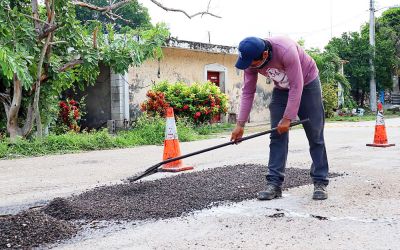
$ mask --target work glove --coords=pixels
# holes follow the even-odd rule
[[[242,138],[244,133],[244,127],[237,124],[235,128],[232,132],[230,141],[236,141]]]
[[[278,124],[277,129],[278,133],[281,134],[288,132],[290,127],[291,121],[290,119],[283,117]]]

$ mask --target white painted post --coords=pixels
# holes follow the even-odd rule
[[[129,90],[127,78],[127,73],[123,74],[116,74],[113,72],[111,72],[111,119],[116,121],[116,127],[120,128],[124,126],[124,121],[129,121]]]

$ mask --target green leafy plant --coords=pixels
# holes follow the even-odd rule
[[[334,88],[338,88],[339,84],[340,84],[342,91],[343,97],[343,101],[341,104],[342,107],[348,108],[352,108],[356,105],[351,94],[351,86],[349,82],[345,76],[341,71],[342,65],[344,62],[339,57],[335,51],[330,51],[328,50],[320,53],[319,49],[314,49],[312,50],[308,50],[308,53],[312,56],[315,61],[320,72],[320,79],[322,84],[330,84],[334,86]]]
[[[217,115],[227,113],[227,103],[228,99],[227,95],[221,92],[218,86],[211,82],[199,83],[193,83],[190,86],[184,83],[179,82],[172,84],[166,81],[163,81],[152,87],[152,89],[147,92],[147,100],[141,104],[142,111],[145,111],[152,115],[157,114],[163,117],[166,107],[172,107],[176,116],[179,117],[185,117],[195,124],[200,124],[209,122]]]
[[[337,89],[333,84],[325,83],[323,84],[322,85],[322,91],[323,101],[325,112],[325,117],[329,118],[334,116],[335,112],[336,107],[337,109],[338,100],[337,93]]]

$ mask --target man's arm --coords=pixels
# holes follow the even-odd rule
[[[240,108],[239,114],[236,126],[232,133],[231,137],[231,141],[235,141],[243,137],[244,129],[245,124],[248,119],[253,103],[254,98],[256,90],[256,86],[258,77],[258,71],[253,69],[246,69],[244,72],[244,82],[241,95]]]
[[[258,71],[254,69],[248,69],[244,70],[244,81],[242,91],[240,104],[239,115],[237,120],[238,124],[244,126],[244,125],[248,119],[253,103],[254,98],[256,90],[256,86],[258,77]]]

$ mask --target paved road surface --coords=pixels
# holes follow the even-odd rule
[[[387,132],[390,143],[396,143],[396,147],[384,148],[371,148],[364,145],[372,142],[375,122],[345,123],[328,123],[326,129],[326,142],[331,171],[346,174],[342,177],[332,180],[329,189],[329,199],[325,201],[315,201],[311,199],[312,186],[305,186],[287,191],[282,199],[262,202],[255,200],[251,200],[235,204],[228,204],[203,211],[185,217],[166,220],[117,224],[98,230],[88,230],[72,240],[54,247],[64,249],[263,249],[399,249],[400,242],[400,118],[386,120]],[[84,153],[0,161],[0,214],[15,213],[24,208],[42,204],[55,197],[73,194],[98,185],[120,183],[122,179],[141,171],[161,160],[163,146],[146,146],[131,149],[111,150]],[[196,170],[240,163],[267,163],[269,138],[265,136],[256,139],[189,158],[184,160],[185,164],[196,166]],[[288,166],[306,168],[311,163],[304,132],[300,129],[291,130],[288,162]],[[226,142],[230,137],[222,136],[221,138],[180,144],[183,154]],[[157,174],[147,178],[159,178],[169,174]]]

